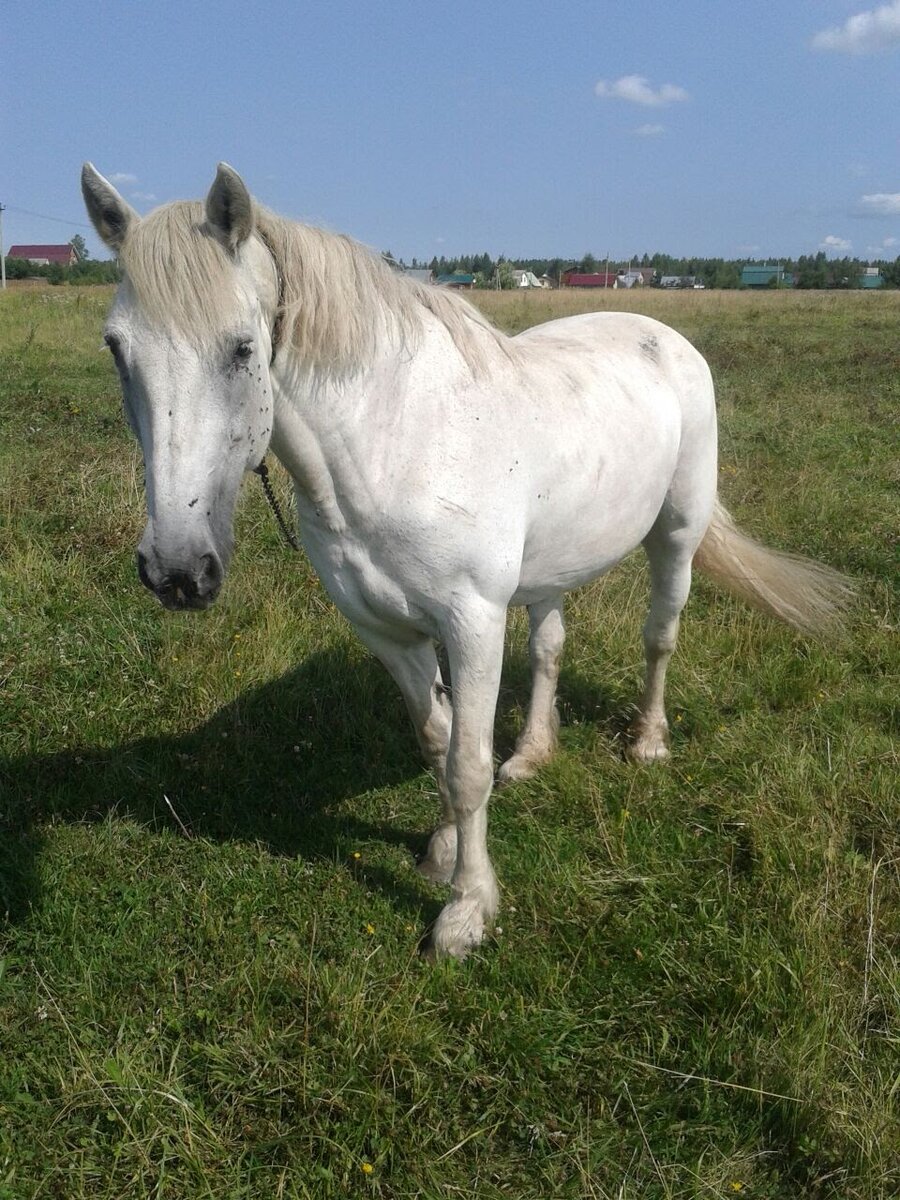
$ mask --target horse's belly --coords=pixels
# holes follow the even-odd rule
[[[579,471],[543,481],[533,498],[518,586],[512,603],[530,603],[549,594],[582,585],[611,569],[643,540],[657,518],[669,489],[677,457],[677,432],[668,437],[646,439],[640,461],[599,455]]]
[[[516,605],[529,604],[553,594],[580,586],[609,571],[637,546],[649,529],[649,525],[643,531],[630,536],[613,538],[606,530],[587,530],[576,534],[570,529],[553,531],[553,535],[530,546],[523,561],[519,582],[511,602]]]
[[[528,604],[552,594],[578,587],[609,571],[640,543],[652,524],[651,519],[642,526],[634,526],[628,531],[612,531],[607,527],[588,528],[573,530],[572,526],[553,530],[546,539],[534,539],[526,550],[518,586],[511,602],[515,604]]]

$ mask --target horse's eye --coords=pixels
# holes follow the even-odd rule
[[[128,374],[122,350],[122,344],[119,338],[115,334],[108,333],[104,335],[104,341],[111,352],[116,366],[124,380]]]
[[[234,355],[235,360],[239,362],[245,361],[250,358],[253,352],[253,343],[250,341],[242,341],[235,346]]]

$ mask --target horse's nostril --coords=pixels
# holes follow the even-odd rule
[[[147,559],[144,553],[139,550],[137,552],[137,568],[140,581],[146,587],[153,590],[153,584],[149,576],[147,566]]]
[[[223,579],[223,568],[219,557],[214,553],[209,553],[202,556],[198,578],[200,590],[205,593],[217,591]]]

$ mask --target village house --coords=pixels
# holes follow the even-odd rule
[[[48,244],[24,244],[11,246],[7,252],[7,257],[27,260],[36,266],[45,266],[55,264],[59,264],[63,266],[72,266],[79,261],[78,253],[70,243],[60,245]]]
[[[588,273],[571,270],[563,273],[563,283],[565,287],[584,288],[616,288],[618,284],[618,277],[615,272],[609,273],[592,272]]]
[[[513,283],[516,288],[546,288],[550,286],[548,281],[543,278],[538,278],[532,271],[521,268],[513,268],[511,272]]]

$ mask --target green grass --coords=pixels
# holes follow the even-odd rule
[[[645,574],[639,558],[572,597],[561,695],[564,723],[560,756],[536,779],[492,798],[491,844],[505,899],[497,936],[466,964],[426,965],[416,947],[444,896],[412,870],[435,816],[434,785],[420,763],[399,695],[330,606],[306,561],[285,550],[257,488],[247,485],[238,517],[239,550],[220,604],[203,615],[166,614],[138,584],[132,560],[142,523],[140,462],[122,424],[113,367],[97,348],[108,292],[65,290],[0,296],[0,913],[0,1198],[391,1197],[886,1198],[900,1192],[898,1127],[900,850],[895,713],[898,659],[892,612],[896,587],[898,367],[896,295],[479,296],[503,327],[513,330],[583,304],[638,307],[682,329],[711,361],[720,393],[723,495],[744,526],[771,543],[813,554],[858,577],[861,596],[846,635],[823,647],[793,636],[697,581],[669,679],[675,756],[667,767],[636,769],[622,761],[621,738],[639,682]],[[498,752],[509,749],[527,697],[526,628],[514,614],[497,725]]]

